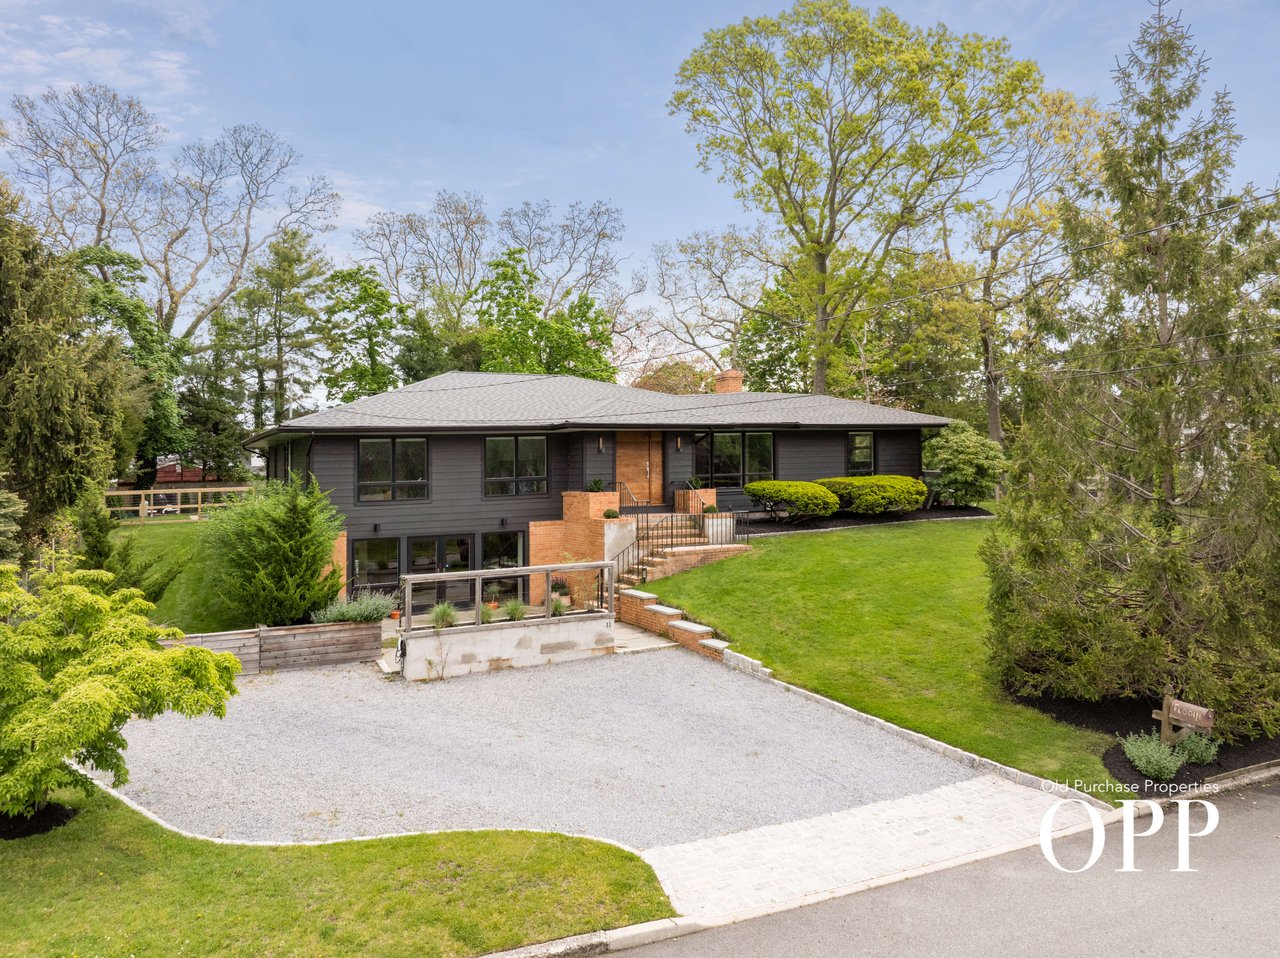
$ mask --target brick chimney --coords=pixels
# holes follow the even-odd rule
[[[716,394],[727,393],[739,393],[743,391],[744,375],[741,371],[730,368],[715,374],[715,390]]]

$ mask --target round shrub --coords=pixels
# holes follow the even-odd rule
[[[719,511],[717,505],[705,505],[702,510],[703,514],[717,514]]]
[[[603,518],[608,519],[615,519],[620,518],[619,510],[610,508],[603,511]]]
[[[873,515],[889,512],[913,511],[922,508],[928,493],[926,485],[918,479],[906,476],[892,475],[876,475],[860,477],[841,477],[817,480],[817,484],[827,489],[838,497],[840,511],[863,515]]]
[[[829,516],[839,507],[839,501],[836,495],[817,483],[798,481],[762,480],[746,484],[742,491],[755,502],[777,516],[784,511],[789,519],[798,519]]]

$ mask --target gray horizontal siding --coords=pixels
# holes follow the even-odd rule
[[[578,439],[574,436],[548,436],[548,494],[541,496],[487,497],[483,495],[484,436],[434,436],[429,439],[430,499],[366,503],[355,502],[355,438],[316,436],[311,449],[312,472],[345,518],[349,539],[419,535],[461,534],[490,531],[527,529],[527,522],[561,518],[561,493],[571,487],[569,443]]]
[[[576,488],[584,488],[586,484],[598,479],[608,485],[614,482],[616,478],[615,465],[614,432],[591,432],[580,434],[576,437],[579,441],[580,454],[581,482]],[[600,447],[600,439],[603,439],[603,452]]]
[[[922,473],[921,450],[921,430],[911,429],[903,430],[880,430],[876,432],[876,473],[919,477]]]

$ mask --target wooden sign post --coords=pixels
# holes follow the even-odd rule
[[[1163,708],[1152,712],[1152,717],[1161,720],[1161,742],[1173,746],[1194,732],[1211,730],[1214,722],[1214,714],[1213,710],[1174,699],[1172,687],[1166,686],[1163,702]]]

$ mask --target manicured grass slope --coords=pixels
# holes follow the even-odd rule
[[[113,533],[116,541],[125,536],[133,536],[135,541],[135,555],[141,560],[159,559],[158,568],[165,568],[170,577],[169,585],[157,602],[156,621],[175,626],[189,633],[222,631],[246,627],[252,625],[237,621],[218,600],[216,590],[211,586],[209,560],[194,546],[201,524],[190,520],[172,520],[124,524]]]
[[[601,842],[530,832],[466,832],[305,847],[227,846],[181,837],[160,827],[106,795],[67,795],[58,798],[83,809],[69,824],[44,835],[0,843],[0,863],[5,891],[0,896],[0,954],[161,958],[176,956],[464,956],[669,916],[673,913],[651,869],[635,855]]]
[[[986,521],[972,521],[922,522],[755,540],[751,553],[652,583],[646,588],[721,632],[737,651],[762,660],[780,678],[869,713],[1010,766],[1059,781],[1110,781],[1099,756],[1111,742],[1106,736],[1073,728],[1011,701],[985,674],[986,581],[977,548],[991,527]]]

